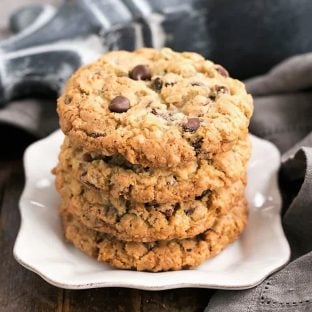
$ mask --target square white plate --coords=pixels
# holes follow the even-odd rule
[[[277,183],[277,173],[280,162],[280,154],[274,145],[261,139],[251,136],[253,150],[252,155],[248,168],[248,183],[246,193],[250,211],[249,219],[247,227],[240,239],[229,246],[217,256],[204,262],[198,269],[171,272],[153,273],[118,270],[98,262],[82,253],[64,240],[58,214],[59,197],[54,187],[54,178],[50,171],[57,162],[57,157],[63,137],[62,131],[57,131],[50,136],[31,145],[25,152],[24,160],[26,175],[26,185],[20,200],[21,224],[20,230],[14,246],[14,256],[19,263],[30,270],[35,272],[51,284],[59,287],[73,289],[80,289],[100,287],[125,287],[152,290],[158,290],[175,288],[192,287],[227,289],[241,289],[253,287],[287,262],[290,256],[290,249],[282,229],[280,215],[281,199]]]

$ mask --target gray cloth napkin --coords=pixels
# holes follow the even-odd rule
[[[250,129],[254,134],[274,142],[283,154],[280,176],[280,183],[284,201],[283,214],[283,226],[291,246],[292,254],[291,262],[285,267],[268,278],[258,286],[252,289],[239,291],[217,291],[212,297],[205,311],[231,311],[235,312],[274,311],[312,311],[312,53],[297,56],[283,62],[271,70],[267,75],[251,79],[246,82],[248,90],[255,96],[255,110]],[[58,126],[55,110],[55,103],[50,100],[27,100],[11,103],[0,110],[0,122],[21,128],[38,138],[46,135]]]
[[[58,127],[58,119],[56,111],[56,101],[49,99],[26,99],[28,100],[16,101],[12,102],[4,108],[0,109],[0,124],[10,125],[13,127],[19,128],[27,132],[35,138],[40,138],[46,136]]]
[[[220,311],[234,312],[275,311],[312,312],[312,53],[293,57],[276,66],[266,75],[250,79],[246,82],[248,91],[253,94],[255,101],[255,111],[250,128],[253,133],[275,143],[283,153],[280,175],[280,184],[284,200],[283,215],[283,226],[291,247],[291,262],[282,269],[273,274],[258,286],[249,290],[231,291],[217,291],[212,297],[205,311],[214,312]]]

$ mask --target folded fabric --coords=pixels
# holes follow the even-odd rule
[[[291,247],[291,262],[282,269],[272,275],[255,288],[237,291],[217,291],[212,297],[206,309],[210,312],[225,311],[231,312],[272,311],[312,311],[312,92],[308,91],[312,89],[312,54],[306,54],[290,58],[274,68],[266,75],[246,81],[248,90],[255,96],[255,112],[251,126],[252,132],[275,143],[283,153],[280,177],[281,190],[284,198],[283,217],[283,226]]]
[[[0,110],[0,123],[10,125],[13,127],[19,128],[31,135],[35,138],[39,138],[43,137],[47,135],[58,128],[58,119],[56,111],[56,101],[49,99],[29,99],[16,101],[10,103]]]

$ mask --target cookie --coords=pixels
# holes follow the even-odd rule
[[[211,227],[218,216],[225,213],[230,210],[238,198],[242,198],[244,194],[245,184],[244,179],[237,180],[228,187],[213,191],[207,191],[202,195],[200,199],[170,204],[159,204],[152,202],[143,204],[121,199],[114,200],[104,193],[88,189],[74,180],[67,172],[63,172],[56,175],[56,186],[62,197],[62,204],[69,212],[73,214],[84,224],[90,228],[100,232],[111,234],[121,240],[130,241],[148,242],[167,239],[192,237]]]
[[[121,197],[133,201],[143,203],[155,202],[160,204],[163,203],[175,203],[179,201],[193,200],[195,197],[199,197],[207,190],[214,190],[228,185],[244,176],[246,171],[247,161],[250,156],[250,143],[248,137],[238,141],[230,151],[217,154],[213,159],[208,160],[200,159],[189,164],[169,169],[161,168],[145,168],[139,165],[133,165],[120,156],[103,157],[92,153],[85,152],[84,149],[72,146],[71,142],[66,138],[61,149],[59,157],[59,164],[55,172],[62,171],[70,172],[86,186],[92,189],[99,190],[108,194],[112,198],[117,199]]]
[[[159,50],[144,48],[133,52],[115,51],[107,53],[94,63],[80,68],[69,80],[62,95],[58,100],[57,110],[60,118],[60,125],[63,131],[70,139],[74,145],[82,146],[85,150],[104,156],[120,155],[132,164],[138,164],[145,167],[162,168],[169,168],[201,159],[208,159],[217,153],[229,150],[242,137],[246,135],[253,108],[251,96],[246,92],[243,83],[229,77],[226,70],[197,54],[188,52],[179,53],[166,48]]]
[[[245,199],[240,199],[229,213],[221,216],[217,219],[212,227],[203,233],[193,238],[178,240],[168,240],[149,243],[127,242],[117,239],[109,235],[98,232],[88,228],[84,225],[73,215],[65,208],[60,211],[63,222],[65,237],[78,248],[87,254],[95,258],[99,261],[105,262],[117,268],[124,269],[129,269],[141,271],[151,271],[153,272],[186,269],[190,269],[197,266],[207,259],[216,255],[225,247],[232,242],[237,239],[245,227],[247,219],[247,205]]]

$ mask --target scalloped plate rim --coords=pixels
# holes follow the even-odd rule
[[[259,284],[267,277],[282,267],[289,261],[290,255],[290,248],[282,229],[280,217],[277,218],[275,226],[279,227],[281,244],[283,247],[283,253],[279,260],[276,264],[266,271],[254,276],[247,281],[234,284],[206,282],[201,280],[204,274],[199,268],[195,270],[164,272],[156,273],[128,271],[111,268],[108,272],[114,272],[117,278],[111,278],[105,281],[88,282],[84,281],[75,283],[62,280],[62,278],[57,278],[53,277],[42,269],[38,264],[31,263],[25,259],[23,240],[30,233],[25,233],[25,222],[30,222],[25,215],[27,212],[27,204],[28,196],[33,187],[31,179],[32,171],[27,162],[31,155],[39,147],[53,140],[57,137],[62,137],[59,129],[48,136],[30,145],[26,150],[24,155],[25,177],[26,183],[19,202],[19,207],[21,215],[21,223],[14,247],[13,252],[15,258],[21,265],[40,276],[49,283],[60,288],[73,289],[84,289],[104,287],[122,287],[149,290],[160,290],[191,287],[202,288],[227,289],[244,289],[251,288]],[[253,144],[264,144],[271,148],[272,154],[274,158],[280,160],[280,154],[276,147],[271,143],[250,134]],[[278,214],[281,208],[281,199],[279,191],[277,187],[277,174],[273,178],[276,189],[277,202],[280,204],[274,207],[274,215]],[[175,275],[183,276],[188,281],[182,282],[175,282]],[[118,279],[120,271],[130,277],[123,280]],[[149,275],[153,276],[153,280],[161,279],[160,281],[151,283],[145,278]],[[144,278],[133,277],[131,276],[141,274]],[[189,275],[193,278],[195,277],[195,281],[191,283]],[[169,280],[165,277],[169,274],[173,276]],[[165,275],[164,279],[159,278],[161,275]],[[200,280],[196,282],[196,278]]]

